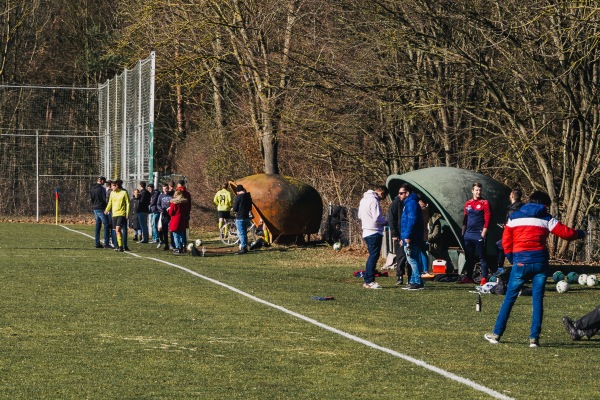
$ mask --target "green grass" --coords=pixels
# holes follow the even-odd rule
[[[385,290],[362,290],[360,279],[352,277],[352,271],[363,268],[364,256],[344,251],[337,253],[327,247],[299,248],[275,247],[241,256],[232,255],[232,250],[204,236],[208,257],[173,256],[154,247],[130,242],[130,248],[140,257],[94,248],[92,239],[54,225],[0,224],[0,307],[0,399],[291,399],[404,399],[411,398],[478,399],[490,396],[413,364],[328,331],[181,270],[152,260],[148,257],[166,260],[332,327],[413,357],[517,399],[569,398],[580,399],[598,398],[594,382],[600,340],[570,341],[559,319],[566,314],[577,318],[597,305],[598,289],[575,286],[568,294],[558,295],[549,283],[540,349],[527,348],[531,311],[530,298],[518,299],[502,343],[493,347],[481,337],[492,328],[502,297],[484,295],[482,313],[475,313],[475,296],[463,284],[429,284],[426,291],[410,292],[396,288],[394,278],[379,278]],[[334,295],[336,300],[321,302],[310,299],[315,295]],[[69,226],[69,228],[93,235],[93,226]]]

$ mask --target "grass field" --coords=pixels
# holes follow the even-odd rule
[[[364,256],[332,251],[329,247],[291,248],[274,247],[240,256],[206,236],[207,257],[175,256],[151,246],[130,242],[131,253],[119,253],[93,247],[93,227],[0,223],[0,306],[0,399],[430,399],[479,399],[490,398],[545,399],[550,398],[589,399],[600,398],[595,385],[599,340],[570,341],[560,320],[564,314],[579,317],[597,305],[599,288],[582,288],[575,284],[569,294],[557,294],[549,282],[540,348],[529,349],[530,298],[518,299],[502,343],[494,346],[483,340],[483,334],[491,329],[503,297],[484,295],[482,312],[476,313],[472,287],[449,283],[429,284],[425,291],[411,292],[397,288],[393,277],[378,279],[385,290],[365,290],[351,272],[364,267]],[[335,301],[314,301],[311,296],[334,295]],[[411,361],[410,356],[427,364],[428,369]]]

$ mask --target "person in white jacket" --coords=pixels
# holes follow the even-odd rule
[[[378,258],[379,258],[383,239],[383,231],[384,227],[387,223],[386,219],[381,210],[380,202],[388,193],[388,189],[384,186],[379,186],[372,190],[365,192],[359,206],[358,213],[358,217],[361,221],[362,225],[362,236],[367,246],[369,255],[366,264],[366,268],[363,287],[369,289],[381,289],[381,287],[375,280],[375,271]]]

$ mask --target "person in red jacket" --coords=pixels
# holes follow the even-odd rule
[[[543,315],[543,303],[545,284],[547,279],[549,254],[547,246],[547,239],[550,233],[566,240],[573,240],[585,237],[585,231],[572,229],[564,225],[549,214],[548,209],[551,203],[549,195],[543,192],[536,191],[529,196],[529,202],[511,214],[503,232],[502,244],[507,258],[513,265],[508,283],[506,295],[498,314],[493,333],[484,334],[484,338],[493,344],[497,344],[505,330],[512,308],[525,282],[531,279],[532,283],[532,317],[530,335],[530,347],[538,347]]]
[[[170,218],[169,225],[169,229],[173,234],[173,252],[176,254],[184,254],[184,238],[185,232],[189,218],[189,205],[188,200],[183,195],[181,191],[176,190],[169,207],[168,212]]]
[[[189,224],[191,212],[192,199],[190,193],[187,189],[185,185],[185,180],[179,180],[175,189],[175,190],[180,191],[182,196],[188,201],[183,203],[182,202],[183,211],[186,216],[185,227],[182,233],[182,244],[183,252],[187,251],[186,250],[187,242],[187,229],[189,228]]]

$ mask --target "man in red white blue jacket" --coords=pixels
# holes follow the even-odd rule
[[[538,347],[543,315],[543,300],[548,268],[549,253],[547,246],[547,239],[550,233],[566,240],[573,240],[586,237],[585,231],[572,229],[564,225],[549,214],[548,209],[551,203],[550,197],[545,193],[537,191],[530,195],[528,203],[522,206],[519,210],[512,213],[504,229],[502,243],[507,259],[513,264],[510,275],[506,295],[498,314],[493,332],[483,336],[492,344],[497,344],[505,330],[510,313],[523,285],[528,280],[532,280],[532,316],[530,336],[530,347]]]
[[[490,206],[488,201],[482,197],[482,184],[476,181],[472,187],[472,191],[473,197],[465,203],[464,210],[463,233],[465,256],[465,267],[466,275],[469,279],[473,278],[474,267],[476,258],[480,260],[482,278],[487,280],[488,272],[485,249],[486,245],[486,238],[491,216]],[[482,281],[483,285],[487,281]]]

